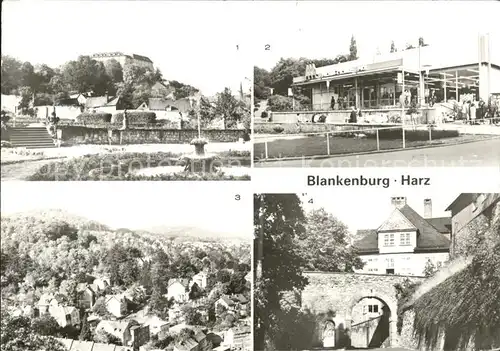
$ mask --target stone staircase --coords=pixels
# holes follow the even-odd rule
[[[54,148],[56,147],[51,136],[48,132],[46,128],[42,126],[35,127],[13,128],[12,127],[9,131],[11,145],[14,147],[23,147],[28,149],[43,148]]]

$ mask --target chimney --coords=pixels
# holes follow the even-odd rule
[[[432,200],[430,199],[424,199],[424,218],[427,219],[432,218]]]
[[[399,209],[406,205],[406,197],[391,197],[391,205],[395,208]]]

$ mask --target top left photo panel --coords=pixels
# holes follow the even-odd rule
[[[249,28],[241,23],[247,5],[228,2],[195,2],[75,1],[39,2],[5,1],[2,5],[1,114],[1,180],[54,181],[187,180],[250,181],[251,153],[251,96],[253,68],[244,38]]]

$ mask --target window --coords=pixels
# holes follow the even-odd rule
[[[394,274],[394,269],[393,268],[391,269],[386,269],[386,274]]]
[[[386,259],[387,267],[390,268],[394,268],[394,258],[388,258]]]
[[[390,234],[385,234],[384,237],[384,246],[388,247],[390,246],[394,246],[394,234],[392,233]]]
[[[411,244],[410,237],[410,233],[401,233],[400,236],[400,246],[410,246]]]
[[[371,313],[378,313],[378,307],[380,306],[376,305],[368,305],[368,312]]]

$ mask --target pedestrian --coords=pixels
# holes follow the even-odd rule
[[[349,122],[352,123],[356,123],[357,121],[357,111],[355,107],[353,106],[351,111],[350,116]]]
[[[331,109],[331,110],[335,110],[335,98],[332,94],[331,101],[331,105],[330,103]]]
[[[128,126],[128,118],[127,111],[128,110],[124,109],[123,114],[123,121],[122,130],[126,130]]]
[[[466,101],[464,101],[462,105],[462,115],[464,119],[466,122],[467,123],[469,119],[468,116],[468,105]]]
[[[474,124],[476,119],[476,107],[474,102],[473,101],[470,105],[470,112],[471,124]]]
[[[483,99],[481,97],[478,104],[478,115],[479,119],[483,119],[485,114],[485,103]]]

